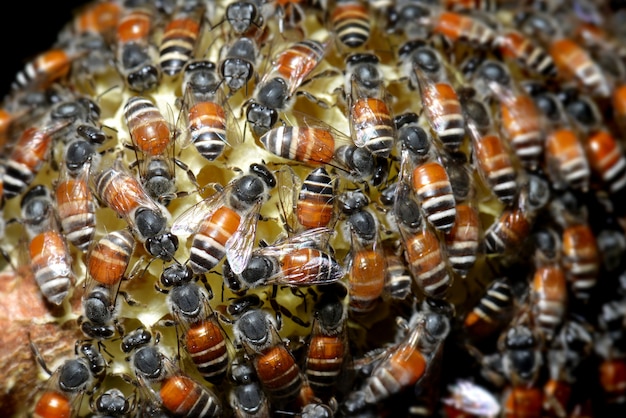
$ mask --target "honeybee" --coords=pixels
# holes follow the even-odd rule
[[[448,264],[445,253],[441,246],[439,239],[420,215],[419,205],[413,196],[409,185],[401,181],[396,188],[396,196],[393,209],[401,239],[405,258],[412,275],[421,291],[429,297],[438,298],[444,297],[453,281],[448,269]]]
[[[174,174],[174,168],[175,160],[172,154],[173,140],[172,133],[169,125],[157,107],[148,98],[141,96],[132,96],[124,106],[124,116],[131,137],[133,149],[139,154],[137,162],[139,166],[139,176],[142,184],[150,196],[162,204],[167,205],[176,194],[176,188]]]
[[[323,166],[311,169],[302,181],[289,165],[284,165],[277,171],[277,185],[279,197],[279,204],[285,226],[288,232],[294,233],[304,229],[328,227],[333,226],[337,218],[335,209],[336,199],[335,195],[336,181]]]
[[[550,199],[550,189],[547,181],[539,176],[533,175],[528,175],[527,182],[522,187],[517,197],[516,201],[511,208],[505,209],[499,217],[487,229],[484,234],[484,243],[487,254],[498,254],[509,253],[523,243],[525,239],[529,236],[531,229],[540,210],[546,206]]]
[[[557,68],[552,57],[541,45],[537,43],[531,38],[519,31],[511,29],[507,29],[499,32],[497,41],[499,50],[503,56],[514,60],[527,70],[538,75],[552,78],[557,75]]]
[[[426,45],[420,41],[409,41],[400,47],[399,55],[404,75],[408,77],[413,85],[419,88],[423,109],[430,125],[440,141],[444,149],[450,151],[456,151],[461,147],[465,134],[465,125],[463,112],[457,92],[450,82],[443,59],[435,49]]]
[[[567,309],[567,284],[564,270],[561,264],[561,241],[556,231],[549,229],[541,229],[535,233],[536,248],[534,257],[535,269],[532,280],[530,301],[532,306],[532,313],[539,328],[542,332],[546,341],[550,341],[563,320]]]
[[[525,32],[530,35],[543,40],[557,68],[559,77],[568,82],[573,82],[584,92],[601,97],[610,97],[612,86],[606,74],[587,51],[574,40],[565,36],[555,17],[543,12],[533,11],[518,14],[516,24]]]
[[[168,223],[170,219],[170,214],[162,205],[154,201],[136,178],[125,168],[121,159],[117,158],[112,165],[96,174],[94,180],[94,190],[98,198],[108,207],[127,222],[134,237],[145,246],[146,250],[153,256],[167,261],[172,259],[178,247],[178,238],[168,230]]]
[[[156,342],[152,342],[152,334],[144,328],[138,328],[125,335],[122,342],[122,351],[131,355],[126,359],[132,362],[133,370],[141,385],[154,382],[160,382],[159,397],[161,406],[171,413],[188,416],[193,412],[200,416],[217,417],[223,412],[220,400],[210,389],[184,374],[176,367],[172,361],[157,348],[158,338]]]
[[[465,315],[464,322],[464,326],[472,340],[479,340],[490,336],[497,335],[508,323],[512,317],[514,305],[514,299],[513,290],[510,281],[507,277],[501,277],[493,280],[487,287],[484,293],[470,311]]]
[[[255,81],[258,76],[257,70],[260,58],[260,39],[253,37],[239,37],[223,49],[222,58],[219,65],[219,72],[225,83],[229,88],[231,95],[245,87],[254,75]]]
[[[155,18],[155,12],[151,5],[147,5],[125,8],[116,28],[116,32],[114,48],[116,53],[116,67],[123,78],[126,85],[130,90],[142,93],[156,88],[160,81],[161,77],[160,67],[158,65],[158,52],[155,46],[150,41],[153,29],[152,23]]]
[[[136,405],[135,398],[132,396],[127,398],[120,389],[113,387],[99,394],[93,403],[89,402],[93,413],[95,413],[94,418],[116,417],[121,417],[128,416],[135,409]]]
[[[353,142],[347,135],[318,119],[298,112],[292,112],[296,125],[279,126],[270,129],[260,137],[260,141],[265,148],[274,155],[290,160],[301,162],[314,167],[326,164],[332,165],[341,173],[353,181],[362,180],[373,173],[373,160],[369,152],[364,152],[365,156],[360,155],[356,157]],[[361,161],[361,157],[366,161]]]
[[[255,371],[254,367],[250,361],[246,359],[244,355],[239,355],[231,362],[229,374],[234,385],[229,394],[229,402],[237,418],[258,418],[270,416],[270,407],[269,402],[262,388]]]
[[[226,21],[227,21],[236,35],[243,35],[247,32],[256,28],[263,28],[265,25],[267,10],[264,10],[264,6],[268,3],[262,0],[238,0],[229,4],[226,8],[224,16]]]
[[[196,0],[184,1],[183,2],[169,21],[165,26],[159,47],[159,64],[162,71],[169,76],[174,76],[181,72],[186,63],[192,58],[201,33],[204,14],[204,7],[200,5]]]
[[[371,26],[369,13],[367,5],[358,0],[338,0],[328,18],[328,21],[332,30],[340,43],[349,48],[357,48],[362,46],[369,40],[371,32]]]
[[[443,348],[443,344],[450,330],[449,320],[444,314],[436,312],[425,312],[419,311],[414,314],[407,327],[407,333],[401,340],[383,351],[381,360],[374,367],[371,374],[359,390],[349,395],[345,405],[349,411],[353,411],[361,409],[367,405],[372,405],[382,401],[397,393],[418,383],[434,366],[439,357],[437,353]]]
[[[189,265],[195,274],[204,274],[214,267],[226,256],[230,266],[236,275],[244,271],[252,255],[252,250],[256,236],[256,228],[260,210],[263,203],[269,199],[268,191],[276,186],[276,179],[273,173],[264,165],[254,163],[250,165],[249,173],[232,180],[224,188],[189,208],[177,218],[172,226],[172,233],[185,235],[194,234],[190,251]]]
[[[23,70],[18,72],[15,80],[11,85],[11,90],[16,93],[23,90],[43,90],[47,89],[54,83],[68,76],[69,75],[73,61],[80,55],[74,51],[62,48],[52,48],[39,54],[26,64]]]
[[[261,247],[253,251],[245,268],[239,273],[235,272],[229,261],[229,269],[233,270],[239,280],[241,286],[252,288],[265,285],[277,284],[295,287],[335,283],[344,276],[344,270],[329,250],[324,250],[333,231],[324,227],[308,229],[279,240],[273,244]]]
[[[218,383],[225,377],[229,360],[228,348],[223,331],[210,307],[208,300],[210,296],[194,281],[194,275],[188,267],[177,264],[173,264],[165,269],[161,276],[160,281],[164,289],[156,288],[162,292],[167,293],[167,302],[171,314],[184,331],[184,345],[199,373],[209,382]]]
[[[405,300],[412,292],[412,287],[413,279],[406,261],[402,255],[402,245],[397,241],[390,242],[390,240],[386,240],[382,242],[384,252],[385,264],[385,283],[383,293],[383,297],[389,299]]]
[[[376,55],[368,53],[351,54],[346,60],[345,93],[347,98],[348,112],[351,134],[354,144],[358,147],[363,147],[375,156],[384,158],[388,157],[394,145],[395,128],[390,109],[387,92],[379,65],[380,61]]]
[[[96,208],[95,198],[89,185],[89,177],[92,171],[93,157],[95,151],[89,142],[78,140],[68,145],[58,181],[54,188],[56,205],[62,231],[66,234],[67,240],[83,252],[87,250],[92,241],[95,234],[96,224],[95,214]]]
[[[489,110],[482,101],[461,94],[467,130],[471,141],[474,165],[483,181],[497,198],[506,205],[510,205],[514,200],[519,190],[518,174],[507,147],[496,130]]]
[[[75,280],[72,268],[72,259],[64,236],[60,231],[57,214],[49,191],[44,185],[36,185],[25,194],[20,203],[22,221],[26,227],[26,231],[30,240],[29,245],[30,264],[36,281],[43,295],[47,301],[55,305],[61,305],[69,294]]]
[[[500,129],[502,133],[508,140],[512,149],[524,168],[532,171],[539,167],[544,152],[543,148],[546,126],[544,117],[530,95],[526,92],[512,79],[508,69],[498,62],[491,60],[484,60],[476,70],[472,77],[476,91],[488,91],[487,96],[495,97],[499,104],[500,111],[499,116]]]
[[[606,130],[601,130],[589,135],[585,143],[585,148],[588,160],[592,170],[608,187],[609,191],[613,194],[617,194],[623,191],[626,184],[626,158],[622,146],[610,132]]]
[[[278,119],[278,112],[284,111],[291,107],[293,95],[321,61],[327,52],[329,41],[322,42],[307,39],[290,45],[276,56],[269,71],[265,73],[263,77],[255,89],[252,100],[248,103],[246,111],[246,119],[252,131],[257,137],[264,134],[275,125]]]
[[[3,175],[4,197],[6,200],[11,199],[21,194],[32,182],[39,171],[47,161],[49,159],[54,139],[60,133],[62,129],[68,126],[68,121],[64,121],[59,120],[43,124],[43,126],[32,126],[23,130],[20,136],[14,146],[6,162]]]
[[[385,282],[385,262],[384,253],[379,234],[379,224],[376,217],[365,208],[360,208],[347,214],[346,221],[350,231],[351,243],[351,250],[348,256],[347,267],[349,294],[349,306],[352,313],[361,314],[372,311],[383,293]]]
[[[347,295],[347,289],[341,284],[324,286],[322,295],[315,305],[315,318],[311,334],[308,343],[304,372],[308,382],[316,395],[323,400],[334,393],[339,377],[343,370],[349,356],[347,330],[346,325],[347,313],[342,300]]]
[[[107,368],[107,364],[101,353],[89,342],[76,343],[75,356],[66,360],[53,372],[49,370],[36,346],[30,341],[30,348],[36,360],[46,372],[50,376],[45,390],[36,403],[33,416],[40,418],[52,418],[62,416],[69,416],[74,412],[79,412],[81,395],[87,393],[101,383]]]
[[[122,7],[115,1],[103,1],[87,5],[78,10],[72,22],[72,29],[77,34],[84,34],[88,33],[101,35],[103,36],[112,35],[116,28],[120,17],[122,13]]]
[[[596,236],[589,223],[586,209],[573,194],[567,192],[554,198],[550,204],[550,210],[554,215],[555,220],[559,223],[562,229],[561,234],[561,255],[566,278],[570,285],[573,296],[581,300],[590,300],[590,293],[597,283],[601,265],[601,260]]]
[[[189,141],[193,143],[200,154],[209,161],[213,161],[221,155],[227,145],[233,147],[242,142],[239,126],[220,86],[221,82],[217,73],[216,66],[212,62],[204,60],[194,60],[185,65],[182,88],[184,95],[183,112],[187,122],[186,133]]]
[[[527,83],[523,86],[531,95],[550,123],[547,134],[544,154],[545,158],[545,170],[550,177],[556,189],[561,189],[568,187],[581,190],[585,192],[588,188],[591,172],[583,146],[581,138],[582,133],[575,124],[571,123],[566,114],[561,103],[556,95],[546,92],[545,85],[538,83]]]
[[[253,364],[260,382],[273,404],[280,405],[296,399],[301,391],[305,378],[293,355],[287,348],[279,335],[271,316],[268,312],[258,309],[252,309],[243,313],[235,322],[233,330],[237,340],[242,344],[245,350],[253,359]]]

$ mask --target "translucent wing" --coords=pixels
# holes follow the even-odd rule
[[[202,220],[210,217],[212,213],[225,203],[226,196],[228,195],[228,191],[232,186],[232,181],[225,188],[198,202],[180,214],[172,224],[171,231],[174,235],[191,235],[196,231]]]
[[[287,231],[294,232],[299,228],[295,210],[296,204],[302,184],[301,180],[295,173],[291,166],[287,165],[281,165],[280,169],[276,172],[277,182],[277,188],[279,199],[278,205],[284,225],[285,223]]]
[[[232,270],[236,274],[241,274],[247,266],[251,256],[255,240],[259,213],[263,200],[259,198],[250,210],[245,215],[241,220],[236,231],[225,243],[227,259]]]

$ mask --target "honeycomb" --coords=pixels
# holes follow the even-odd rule
[[[599,2],[419,1],[290,1],[115,0],[90,2],[77,8],[50,48],[33,58],[16,76],[0,112],[2,163],[2,336],[0,367],[4,373],[0,403],[6,416],[64,417],[69,416],[442,416],[621,416],[626,402],[626,281],[624,276],[626,163],[624,158],[626,53],[620,5]]]

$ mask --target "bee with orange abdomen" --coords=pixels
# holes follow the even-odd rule
[[[623,148],[613,135],[608,130],[600,130],[589,135],[585,143],[585,148],[591,168],[596,175],[608,186],[608,190],[613,194],[620,192],[626,187],[626,159]]]
[[[554,41],[550,44],[549,51],[559,71],[559,75],[569,80],[574,80],[583,90],[595,95],[603,97],[609,97],[612,87],[605,73],[584,48],[571,39],[563,38]]]
[[[279,203],[285,225],[288,231],[296,232],[302,229],[329,227],[333,225],[336,218],[335,202],[336,179],[332,177],[323,166],[312,169],[302,181],[289,165],[283,165],[277,173],[277,186],[280,199]]]
[[[194,205],[181,214],[173,223],[172,232],[178,234],[193,235],[190,252],[189,264],[194,274],[203,274],[215,267],[225,256],[234,273],[239,274],[245,269],[250,260],[255,239],[259,212],[263,203],[269,199],[268,191],[276,186],[276,179],[273,173],[264,165],[253,163],[250,167],[250,172],[231,181],[221,190]]]
[[[72,259],[64,236],[59,229],[57,213],[49,191],[44,185],[37,185],[28,191],[22,199],[20,204],[23,221],[26,227],[26,231],[30,240],[29,245],[30,263],[36,281],[46,300],[55,305],[61,305],[68,295],[75,280],[72,268]]]
[[[546,139],[545,155],[547,172],[553,180],[555,188],[564,187],[558,185],[564,183],[575,189],[581,189],[583,192],[587,190],[590,174],[590,168],[583,147],[577,134],[572,129],[562,128],[550,132]]]
[[[70,72],[73,61],[76,59],[77,54],[65,49],[59,48],[53,48],[39,54],[26,64],[25,68],[17,73],[15,81],[11,85],[12,91],[17,92],[23,90],[44,90],[48,88],[55,82],[67,77]]]
[[[372,155],[387,158],[394,146],[395,128],[388,101],[388,95],[380,67],[380,60],[376,55],[368,53],[355,53],[346,58],[345,93],[348,109],[348,117],[352,138],[356,146],[366,148]]]
[[[548,182],[539,176],[529,175],[526,184],[522,186],[516,201],[512,207],[504,210],[500,216],[485,230],[484,239],[485,249],[488,254],[498,254],[507,253],[515,249],[522,244],[529,235],[535,220],[539,211],[545,207],[550,199],[550,191]]]
[[[444,36],[453,43],[461,42],[466,43],[478,48],[487,49],[498,43],[498,33],[487,24],[476,17],[469,14],[453,12],[454,11],[436,10],[431,7],[431,16],[423,18],[429,25],[433,34],[438,34]]]
[[[465,134],[465,124],[463,112],[457,92],[450,82],[442,56],[433,48],[420,41],[409,41],[399,48],[399,58],[402,64],[404,75],[410,79],[411,83],[419,88],[422,103],[422,107],[431,126],[444,148],[449,151],[456,151],[461,147]]]
[[[160,68],[158,64],[158,52],[155,45],[151,43],[155,13],[151,5],[147,5],[125,8],[116,27],[114,48],[116,53],[116,66],[126,85],[130,90],[142,93],[156,88],[161,78]]]
[[[351,240],[351,250],[348,257],[347,267],[349,294],[349,303],[350,311],[357,314],[361,314],[372,311],[383,293],[385,282],[385,264],[384,253],[380,239],[378,219],[363,206],[350,211],[344,210],[346,216],[346,223],[349,228]],[[355,199],[351,195],[343,199]],[[343,205],[350,207],[350,203]]]
[[[223,331],[210,307],[208,300],[210,296],[195,282],[195,278],[189,267],[173,264],[164,270],[160,279],[163,289],[157,288],[167,294],[167,301],[169,309],[177,324],[184,330],[184,346],[197,370],[207,381],[217,383],[225,377],[228,365],[229,355],[225,336]]]
[[[241,287],[252,288],[275,284],[292,287],[330,284],[338,281],[344,276],[345,271],[333,255],[328,243],[333,231],[326,227],[307,229],[279,240],[272,244],[264,246],[253,251],[247,264],[241,272],[236,272],[232,279],[237,279]],[[234,270],[229,262],[228,270]]]
[[[80,409],[81,397],[96,387],[103,380],[107,365],[106,361],[100,352],[90,342],[76,343],[75,350],[75,356],[64,361],[54,372],[50,371],[36,346],[31,342],[30,347],[35,359],[50,376],[46,386],[46,389],[36,402],[34,409],[34,416],[40,418],[60,418],[69,417]]]
[[[479,340],[495,335],[507,325],[513,315],[514,299],[513,290],[509,279],[505,277],[495,279],[489,284],[485,292],[464,318],[464,326],[470,336],[471,339]]]
[[[107,287],[113,287],[118,285],[123,278],[129,265],[131,258],[135,248],[135,240],[129,230],[119,230],[108,233],[99,239],[90,249],[87,255],[86,264],[87,270],[89,277],[100,285]]]
[[[499,105],[499,127],[504,137],[508,139],[511,148],[524,168],[534,170],[539,167],[543,154],[546,120],[530,95],[525,91],[513,80],[509,71],[503,64],[493,60],[484,60],[470,77],[472,78],[474,87],[477,92],[482,92],[485,98],[492,97],[496,99]]]
[[[580,200],[570,192],[566,192],[554,198],[550,204],[550,209],[556,221],[561,227],[561,252],[563,268],[573,296],[582,300],[588,300],[598,280],[601,266],[601,260],[596,235],[589,222],[587,210]]]
[[[204,14],[204,7],[194,0],[182,3],[173,16],[167,23],[164,29],[159,48],[159,64],[162,71],[169,76],[174,76],[181,72],[186,63],[192,59],[197,44],[201,33]]]
[[[565,36],[556,18],[545,12],[534,11],[526,13],[520,13],[516,23],[522,31],[535,38],[542,39],[557,69],[559,77],[566,82],[573,82],[583,91],[591,95],[608,98],[611,93],[612,85],[606,73],[594,60],[589,52],[581,45],[573,39]]]
[[[371,374],[358,391],[361,396],[348,396],[346,403],[350,410],[358,410],[369,404],[375,404],[384,400],[397,393],[418,383],[441,358],[438,354],[443,348],[444,342],[450,331],[450,321],[444,314],[437,312],[427,312],[419,311],[413,315],[408,325],[408,332],[399,342],[385,349],[383,353],[383,358],[375,365]]]
[[[14,146],[6,162],[5,171],[3,175],[4,193],[5,199],[10,199],[22,193],[32,182],[39,171],[47,161],[50,155],[55,135],[68,125],[68,121],[53,121],[40,127],[34,126],[24,129]]]
[[[482,230],[477,208],[473,204],[461,203],[456,205],[456,216],[453,228],[445,234],[445,241],[448,261],[452,269],[462,277],[466,277],[470,270],[474,265],[476,261],[479,249],[479,245],[481,240],[481,230]]]
[[[448,232],[453,228],[456,218],[456,206],[452,188],[449,177],[445,168],[439,162],[432,160],[419,165],[414,168],[412,175],[412,186],[417,196],[422,211],[426,220],[439,231]]]
[[[338,379],[343,370],[349,353],[347,331],[345,324],[347,319],[347,311],[344,306],[343,300],[347,293],[347,289],[341,284],[324,286],[321,298],[315,304],[315,319],[308,345],[304,371],[308,381],[316,396],[323,398],[330,396],[334,393]]]
[[[452,278],[448,270],[448,264],[444,250],[437,235],[423,219],[420,213],[419,205],[413,196],[410,186],[401,181],[396,187],[395,200],[393,204],[393,211],[399,230],[405,258],[410,271],[420,290],[429,297],[440,298],[444,297],[452,283]]]
[[[105,37],[115,31],[120,17],[122,13],[122,7],[117,1],[107,0],[87,5],[78,10],[76,15],[73,20],[72,30],[77,34],[97,34]]]
[[[66,234],[67,240],[83,252],[87,250],[95,234],[96,224],[95,212],[96,208],[95,198],[89,185],[89,180],[92,170],[93,158],[95,151],[89,142],[79,140],[71,143],[67,146],[59,180],[55,185],[55,198],[62,231]]]
[[[555,77],[557,74],[557,68],[551,55],[538,43],[523,33],[512,29],[500,31],[497,42],[500,53],[505,57],[510,58],[520,64],[523,68],[532,73],[547,77]]]
[[[507,205],[512,203],[519,189],[517,170],[514,165],[508,148],[496,130],[488,109],[481,100],[462,96],[462,103],[464,111],[467,129],[471,142],[474,165],[484,183],[501,202]]]
[[[259,309],[252,309],[243,313],[235,322],[233,330],[237,341],[242,344],[247,354],[253,358],[253,364],[260,382],[271,402],[280,405],[296,399],[300,392],[305,378],[293,355],[287,348],[279,335],[270,313]]]
[[[118,294],[123,294],[119,289],[121,282],[124,278],[135,248],[135,240],[129,230],[125,229],[108,233],[99,239],[90,249],[87,255],[86,264],[88,276],[87,289],[82,301],[83,309],[83,316],[79,317],[78,322],[82,332],[89,338],[103,339],[112,338],[116,330],[120,331],[117,318],[118,308],[116,301]],[[130,305],[131,301],[127,296],[126,300]]]
[[[564,318],[567,308],[567,282],[564,270],[561,264],[561,245],[560,238],[554,230],[546,229],[535,232],[535,239],[537,248],[535,252],[535,269],[532,280],[530,301],[532,308],[532,312],[539,328],[547,341],[551,340]]]
[[[574,295],[579,298],[586,299],[590,297],[589,293],[597,282],[600,269],[600,257],[596,238],[594,233],[589,224],[581,223],[581,224],[568,226],[563,231],[562,239],[563,245],[563,265],[567,279],[571,284]]]
[[[538,107],[543,113],[549,123],[544,154],[545,162],[544,169],[552,181],[555,189],[562,189],[568,187],[581,190],[584,192],[588,189],[591,172],[581,139],[581,132],[575,124],[571,123],[557,96],[548,92],[542,83],[524,83],[524,88],[528,91]]]
[[[277,156],[290,160],[304,163],[311,166],[319,166],[325,164],[330,164],[336,167],[348,176],[363,178],[365,173],[358,172],[358,167],[351,168],[349,162],[344,160],[346,156],[343,152],[345,147],[355,146],[349,136],[329,125],[323,121],[311,116],[302,114],[298,112],[292,112],[296,125],[280,126],[270,129],[260,137],[260,141],[266,150]]]
[[[332,29],[340,43],[349,48],[357,48],[364,45],[369,39],[371,32],[371,26],[369,13],[366,4],[358,0],[338,0],[329,17],[329,23]]]
[[[43,393],[39,398],[35,406],[33,418],[59,418],[70,417],[74,408],[73,407],[70,398],[58,391],[48,390]]]
[[[263,77],[255,89],[252,99],[246,108],[246,119],[253,133],[257,136],[263,135],[275,125],[278,120],[278,112],[285,111],[291,106],[294,93],[310,75],[322,60],[328,50],[329,41],[323,42],[312,40],[305,40],[292,44],[277,55],[272,64],[271,68]]]
[[[402,246],[398,241],[390,242],[386,240],[382,242],[385,260],[385,281],[383,297],[398,300],[405,300],[412,292],[412,287],[413,279],[406,261],[402,255]]]
[[[228,105],[225,95],[220,85],[221,81],[218,75],[215,64],[205,60],[195,60],[188,63],[184,68],[182,90],[184,94],[184,102],[183,106],[184,115],[187,121],[187,133],[189,141],[193,143],[200,154],[209,161],[214,161],[223,153],[227,144],[232,147],[241,142],[240,132],[232,110]]]
[[[221,401],[210,389],[184,374],[176,367],[174,363],[157,348],[156,343],[151,343],[152,337],[150,332],[142,328],[138,328],[124,336],[121,350],[131,356],[126,359],[131,361],[135,375],[138,379],[140,385],[146,385],[152,382],[160,382],[159,395],[161,406],[171,413],[182,416],[190,416],[194,414],[205,417],[217,417],[221,415],[222,411]]]
[[[175,180],[175,165],[187,171],[190,180],[195,184],[195,177],[183,162],[174,157],[173,150],[174,145],[173,134],[169,124],[155,104],[147,98],[142,96],[132,96],[124,106],[124,115],[132,142],[132,147],[138,155],[136,163],[139,167],[139,177],[142,184],[150,196],[161,204],[168,205],[172,199],[177,196]]]
[[[462,277],[466,277],[476,261],[478,255],[482,229],[478,211],[474,201],[475,194],[474,189],[473,176],[464,153],[448,154],[443,160],[448,174],[456,203],[456,214],[453,227],[445,233],[445,242],[448,261],[452,269]]]
[[[94,176],[94,190],[99,200],[127,222],[135,238],[144,245],[147,251],[154,256],[166,260],[170,260],[178,248],[178,238],[168,230],[168,223],[170,219],[170,214],[163,206],[153,200],[141,184],[124,166],[121,159],[117,158],[111,166],[102,170]]]

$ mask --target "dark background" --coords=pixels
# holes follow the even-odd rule
[[[72,19],[74,9],[89,2],[84,0],[40,1],[13,0],[2,9],[2,23],[0,27],[0,39],[2,39],[0,53],[0,97],[4,97],[10,91],[10,85],[15,78],[15,74],[22,69],[29,59],[50,48],[56,40],[58,33],[64,25]]]

